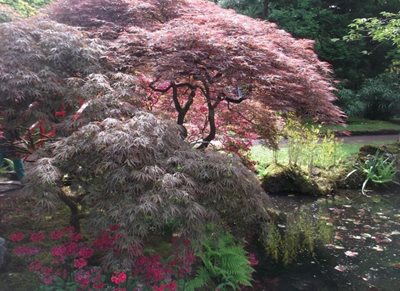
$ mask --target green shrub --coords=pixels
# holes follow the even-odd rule
[[[350,117],[359,117],[363,116],[365,109],[365,104],[360,98],[353,90],[344,88],[342,88],[337,92],[338,100],[338,106]]]
[[[397,73],[384,73],[372,79],[366,79],[358,93],[360,100],[365,104],[364,117],[371,119],[389,120],[399,113],[400,107],[400,75]]]

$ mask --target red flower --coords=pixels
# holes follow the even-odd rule
[[[103,282],[98,282],[100,283],[94,283],[93,286],[94,289],[103,289],[105,285]]]
[[[33,242],[40,242],[44,240],[45,239],[45,235],[44,232],[40,231],[42,232],[33,233],[31,234],[30,239]]]
[[[72,256],[76,254],[78,251],[78,244],[75,242],[70,242],[72,243],[65,244],[66,252],[65,254],[68,256]]]
[[[116,273],[116,272],[112,275],[111,280],[112,282],[118,285],[124,283],[126,281],[127,277],[126,273],[122,272]]]
[[[42,267],[42,263],[39,261],[34,261],[30,263],[28,268],[30,272],[38,272]]]
[[[63,236],[64,232],[60,230],[56,229],[55,230],[51,232],[50,237],[53,240],[58,240]]]
[[[161,286],[154,286],[152,287],[152,291],[165,291],[164,285],[159,285]]]
[[[48,267],[44,266],[41,269],[41,273],[46,276],[49,276],[53,274],[54,273],[54,269],[52,267]]]
[[[56,246],[51,249],[51,253],[53,257],[64,257],[66,254],[66,250],[65,246],[61,245],[57,246]]]
[[[10,235],[10,240],[14,242],[19,242],[23,240],[25,236],[22,232],[16,232]]]
[[[55,117],[65,117],[66,115],[66,111],[64,110],[59,111],[55,112]]]
[[[172,281],[165,286],[169,291],[176,291],[177,289],[177,285],[176,281]]]
[[[113,245],[114,239],[110,234],[109,232],[105,231],[103,231],[95,240],[93,243],[93,247],[96,249],[104,250],[105,249],[111,248]]]
[[[82,258],[78,258],[80,259],[75,259],[74,262],[74,267],[78,269],[80,269],[86,266],[87,264],[87,263],[86,259]]]

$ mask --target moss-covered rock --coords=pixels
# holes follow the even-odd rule
[[[268,167],[266,171],[266,176],[262,180],[262,186],[264,190],[268,193],[273,194],[282,194],[286,195],[291,193],[305,195],[320,196],[328,193],[331,187],[324,187],[321,185],[328,181],[325,181],[322,177],[314,178],[310,176],[299,167],[293,166],[286,166],[275,164],[273,164]]]

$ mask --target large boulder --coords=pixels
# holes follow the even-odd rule
[[[310,176],[299,167],[295,166],[285,166],[277,164],[271,164],[267,169],[267,174],[262,180],[262,186],[265,191],[270,194],[279,195],[295,194],[316,196],[320,196],[326,194],[329,190],[330,187],[325,187],[316,182],[316,179]],[[322,180],[319,177],[318,180]]]

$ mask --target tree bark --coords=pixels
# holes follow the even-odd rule
[[[188,100],[185,104],[183,108],[181,107],[180,111],[178,111],[178,115],[177,124],[179,125],[183,125],[185,120],[186,115],[190,108],[193,103],[196,92],[195,89],[192,89],[190,94],[189,95]]]
[[[76,202],[62,192],[62,190],[60,190],[58,194],[59,198],[69,207],[70,211],[70,225],[74,227],[76,232],[79,233],[81,232],[80,221],[80,215],[78,206]]]
[[[269,16],[269,0],[263,0],[262,15],[263,19],[267,19]]]

